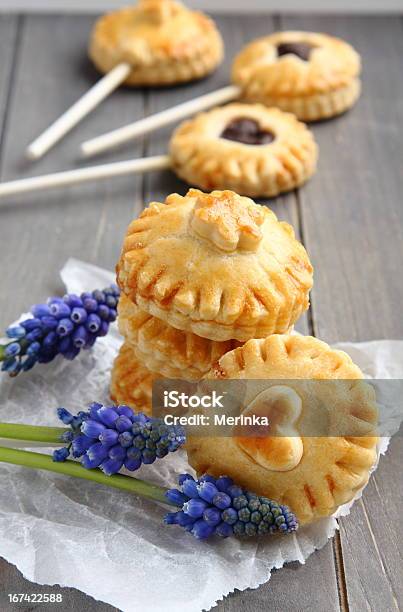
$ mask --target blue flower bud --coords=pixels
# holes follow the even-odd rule
[[[86,329],[83,325],[78,326],[73,333],[72,338],[72,342],[75,347],[80,349],[85,347],[87,343],[89,338],[88,333]]]
[[[72,443],[72,453],[75,458],[81,457],[89,448],[93,444],[93,440],[84,435],[80,435],[75,437]]]
[[[104,303],[105,301],[105,295],[103,291],[96,289],[98,290],[94,290],[92,293],[93,298],[99,303]]]
[[[42,342],[42,346],[46,349],[54,347],[57,343],[59,339],[59,337],[55,331],[50,331],[44,338]]]
[[[195,522],[191,531],[192,534],[198,539],[206,539],[210,536],[211,536],[214,531],[214,527],[210,525],[203,520],[202,519]]]
[[[109,320],[109,308],[105,305],[99,305],[97,309],[97,314],[102,320],[107,321]]]
[[[229,487],[233,485],[233,480],[230,478],[226,476],[221,476],[217,479],[216,484],[216,486],[219,491],[224,492],[226,493]]]
[[[241,496],[243,493],[243,492],[242,488],[236,485],[233,485],[229,487],[228,488],[226,492],[226,493],[233,498]]]
[[[83,305],[82,299],[77,295],[75,294],[67,294],[63,296],[63,300],[71,309],[78,308],[82,307]]]
[[[58,319],[70,318],[71,313],[71,309],[65,302],[53,299],[49,303],[49,308],[52,315]]]
[[[17,342],[12,342],[6,346],[4,353],[6,357],[14,357],[20,353],[21,351],[21,347],[19,343]]]
[[[101,327],[102,322],[100,318],[100,317],[93,313],[91,313],[88,317],[86,324],[87,329],[92,333],[96,333]]]
[[[77,324],[82,324],[86,322],[88,317],[87,311],[82,307],[74,307],[71,313],[70,317],[73,322]]]
[[[57,334],[62,337],[64,337],[70,334],[71,334],[74,329],[74,325],[72,321],[67,318],[63,318],[59,320],[59,323],[56,329]]]
[[[26,332],[25,328],[20,325],[15,325],[8,328],[7,327],[6,333],[7,337],[11,338],[12,339],[20,339],[24,337],[26,333]]]
[[[25,332],[29,332],[37,328],[41,328],[41,320],[37,318],[31,318],[30,319],[26,319],[26,320],[21,322],[20,325],[21,326],[27,331]]]
[[[30,356],[36,356],[39,352],[41,348],[41,346],[39,342],[34,342],[30,345],[29,345],[26,351],[26,354]]]
[[[124,461],[124,465],[127,470],[131,471],[135,471],[141,467],[142,463],[141,457],[137,458],[138,459],[127,457],[126,457]]]
[[[38,318],[42,319],[42,317],[48,316],[52,315],[49,306],[46,304],[36,304],[38,305],[34,305],[31,309],[31,312],[34,318]]]
[[[128,448],[132,446],[133,440],[133,434],[128,431],[122,432],[124,433],[119,434],[118,441],[120,445],[124,448]]]
[[[212,503],[213,499],[219,492],[217,488],[213,483],[206,480],[199,485],[198,485],[197,489],[200,497],[209,503]]]
[[[100,337],[102,337],[106,336],[109,330],[109,323],[105,321],[103,321],[97,335]]]
[[[132,426],[132,422],[129,418],[124,415],[120,416],[119,416],[114,425],[117,430],[117,431],[122,432],[126,431],[131,430]]]
[[[183,511],[187,514],[193,518],[198,518],[202,516],[204,512],[208,505],[205,501],[198,498],[192,498],[183,505]]]
[[[195,480],[187,479],[183,482],[182,486],[182,490],[185,494],[186,495],[191,498],[197,498],[199,497],[198,490],[197,488],[198,484]]]
[[[102,406],[97,410],[97,415],[99,419],[105,426],[110,427],[114,426],[119,416],[117,411],[112,407],[106,407]]]
[[[62,449],[55,450],[53,453],[53,461],[56,462],[63,462],[68,458],[69,454],[70,454],[68,449],[66,448],[60,448]]]
[[[230,506],[231,504],[231,499],[229,495],[225,493],[221,492],[216,494],[213,499],[213,504],[218,508],[222,510],[224,510]]]
[[[110,459],[105,460],[101,465],[101,470],[106,474],[104,475],[110,476],[118,472],[122,468],[123,464],[123,460],[113,459],[108,458]]]
[[[181,487],[185,481],[188,480],[194,481],[194,479],[190,474],[186,473],[185,474],[181,474],[178,479],[178,482]]]
[[[106,459],[108,455],[108,449],[99,442],[91,445],[87,451],[87,454],[91,462],[96,461],[98,465]]]
[[[225,538],[230,536],[234,534],[232,526],[227,523],[221,522],[215,529],[215,534],[221,537]]]
[[[165,494],[166,498],[172,503],[180,507],[184,506],[183,505],[187,500],[187,496],[177,489],[169,489]]]
[[[105,426],[102,424],[93,420],[89,419],[82,424],[81,428],[81,432],[89,438],[97,439],[105,430]]]
[[[38,360],[36,356],[32,355],[30,356],[22,362],[22,370],[26,372],[33,368],[35,364],[36,364]]]
[[[105,447],[109,447],[114,445],[118,442],[119,434],[117,431],[110,429],[105,429],[99,436],[99,440]]]
[[[35,328],[27,333],[25,337],[25,340],[30,343],[41,339],[43,333],[41,329],[42,328]]]
[[[91,419],[101,421],[98,415],[98,411],[102,408],[103,408],[103,404],[102,404],[98,402],[93,402],[89,404],[89,415]]]
[[[92,313],[96,312],[98,308],[98,304],[96,300],[91,297],[88,297],[83,300],[83,305],[85,309],[88,313]]]
[[[57,409],[57,413],[58,417],[65,425],[69,425],[72,423],[73,419],[73,415],[63,407],[61,407]]]
[[[86,469],[95,469],[99,467],[99,464],[97,459],[95,459],[91,460],[87,454],[84,454],[81,459],[82,466]]]
[[[235,524],[238,520],[238,513],[234,508],[230,507],[228,507],[223,511],[221,515],[224,522],[230,525],[231,525]]]
[[[221,521],[221,512],[217,508],[211,507],[206,508],[206,509],[203,514],[203,518],[209,525],[214,526],[218,525]]]
[[[125,416],[129,418],[134,421],[136,418],[136,422],[141,422],[145,423],[147,421],[147,417],[143,414],[139,413],[135,415],[130,407],[126,405],[119,405],[114,408],[120,417],[121,416]]]
[[[110,459],[115,460],[123,460],[126,456],[126,450],[123,448],[118,444],[108,449],[108,455]]]

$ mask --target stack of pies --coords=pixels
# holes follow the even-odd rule
[[[291,226],[278,220],[272,211],[230,191],[217,191],[207,194],[191,188],[185,196],[170,194],[164,203],[153,202],[129,226],[117,268],[117,278],[122,294],[119,306],[119,326],[125,341],[113,368],[111,393],[115,401],[128,404],[139,410],[150,410],[152,382],[156,378],[164,377],[197,380],[203,377],[222,356],[250,339],[286,333],[308,307],[313,271],[306,251],[295,237]]]

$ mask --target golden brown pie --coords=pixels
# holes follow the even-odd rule
[[[212,72],[221,62],[223,55],[223,45],[221,37],[213,21],[200,12],[189,10],[179,2],[171,0],[140,0],[135,6],[112,12],[101,17],[97,22],[92,33],[89,50],[89,54],[95,65],[103,73],[107,73],[120,63],[129,63],[133,68],[126,81],[127,85],[135,86],[148,85],[167,85],[201,78]]]
[[[208,191],[212,189],[231,189],[242,195],[257,197],[271,197],[296,188],[308,180],[315,173],[318,149],[313,136],[307,127],[292,115],[275,108],[270,108],[260,105],[238,104],[232,104],[203,113],[180,125],[171,139],[170,152],[173,168],[178,175],[187,182]]]
[[[302,524],[333,514],[339,506],[351,500],[359,489],[365,485],[376,460],[378,439],[376,435],[377,410],[373,388],[363,381],[361,371],[344,352],[333,350],[326,344],[312,337],[293,335],[274,335],[265,339],[248,341],[245,345],[223,356],[206,378],[220,380],[232,379],[257,380],[259,385],[250,385],[244,400],[244,414],[267,415],[272,425],[268,436],[254,437],[235,429],[232,436],[224,437],[192,436],[187,441],[188,462],[200,473],[208,473],[217,476],[224,474],[234,478],[239,485],[291,507]],[[326,418],[327,431],[344,433],[339,436],[329,435],[311,436],[314,426]]]
[[[128,405],[138,412],[144,412],[151,415],[152,407],[152,385],[155,380],[163,378],[161,375],[152,373],[140,363],[136,357],[133,349],[128,343],[124,343],[121,348],[114,362],[112,373],[110,393],[112,398],[117,404]]]
[[[313,271],[309,258],[304,248],[296,239],[292,227],[284,222],[280,222],[271,210],[231,191],[215,191],[209,194],[191,188],[185,197],[174,193],[167,197],[165,203],[154,202],[129,226],[117,268],[117,279],[122,292],[141,309],[177,328],[216,341],[236,339],[240,341],[287,331],[308,307]]]
[[[210,369],[215,362],[227,352],[239,346],[239,342],[233,340],[218,342],[197,336],[195,334],[174,328],[165,322],[142,310],[122,294],[118,305],[118,323],[121,334],[125,337],[126,343],[130,344],[137,358],[148,370],[173,379],[197,380],[203,377]]]
[[[256,40],[244,48],[235,59],[232,72],[232,80],[242,89],[244,101],[262,103],[269,107],[274,106],[293,113],[300,119],[306,121],[314,121],[331,117],[342,113],[351,107],[359,97],[361,87],[359,78],[361,67],[360,56],[349,44],[340,39],[323,34],[309,32],[288,31],[276,33]]]

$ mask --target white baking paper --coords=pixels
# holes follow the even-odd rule
[[[197,612],[210,609],[218,600],[235,589],[255,588],[269,580],[272,569],[293,561],[304,563],[309,555],[324,545],[337,529],[336,518],[324,519],[287,537],[277,536],[260,539],[230,539],[199,542],[179,527],[163,525],[164,508],[131,495],[95,484],[49,473],[0,464],[0,555],[18,568],[28,580],[42,584],[74,587],[125,612],[147,609],[153,612]],[[89,401],[107,401],[111,365],[121,341],[115,327],[106,337],[99,340],[91,351],[82,353],[73,363],[59,358],[53,363],[36,368],[13,379],[3,375],[0,382],[1,421],[35,424],[58,425],[55,408],[62,405],[73,411],[84,409]],[[381,341],[357,344],[346,343],[338,346],[348,352],[369,377],[403,378],[403,341]],[[113,273],[70,258],[60,274],[68,291],[77,293],[103,287],[113,282]],[[188,470],[185,452],[178,452],[151,466],[144,466],[136,475],[166,486],[175,484],[177,474]],[[348,513],[349,507],[343,507],[338,514]],[[386,450],[386,439],[381,450]]]

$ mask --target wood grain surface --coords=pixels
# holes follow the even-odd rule
[[[291,223],[309,251],[316,269],[311,312],[298,325],[301,332],[312,333],[329,342],[403,337],[402,301],[403,209],[401,198],[403,183],[403,29],[401,17],[362,17],[220,16],[217,21],[226,41],[226,61],[213,76],[201,82],[170,89],[136,90],[119,89],[47,156],[35,164],[24,161],[25,146],[86,90],[98,77],[85,55],[92,18],[83,16],[38,16],[0,17],[0,180],[5,180],[80,166],[78,147],[87,138],[228,83],[232,56],[249,40],[278,29],[309,29],[338,34],[353,43],[364,57],[363,94],[356,108],[342,117],[313,126],[320,148],[319,173],[302,189],[269,203],[279,217]],[[184,193],[188,188],[169,171],[146,176],[128,177],[18,198],[0,204],[0,327],[4,326],[33,303],[62,288],[58,272],[70,255],[113,269],[127,224],[149,200],[162,200],[170,192]],[[258,589],[230,595],[214,609],[218,612],[253,611],[293,612],[313,609],[320,612],[403,609],[402,562],[403,537],[399,525],[403,483],[401,438],[397,437],[353,512],[341,521],[341,534],[302,565],[291,564],[273,574],[270,581]],[[114,609],[72,589],[29,584],[14,567],[0,560],[0,609],[6,612],[29,608],[25,605],[8,605],[4,594],[15,592],[63,592],[63,611],[105,612]],[[98,159],[103,162],[166,152],[172,127]],[[37,604],[29,609],[48,610],[50,605]]]

